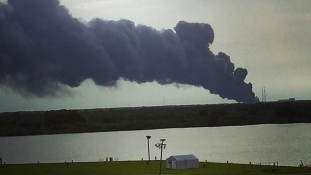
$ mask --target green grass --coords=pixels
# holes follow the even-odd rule
[[[146,161],[121,161],[117,162],[99,162],[77,163],[69,163],[68,165],[64,163],[51,163],[29,164],[20,164],[0,165],[0,175],[148,175],[154,175],[159,174],[159,161],[151,161],[148,166]],[[234,164],[202,162],[200,164],[200,168],[195,169],[177,170],[169,170],[165,168],[165,163],[163,160],[162,167],[162,174],[196,175],[215,174],[246,174],[295,174],[306,173],[311,174],[311,168],[287,167],[282,166],[276,167],[270,166],[261,166],[261,167],[253,165]]]

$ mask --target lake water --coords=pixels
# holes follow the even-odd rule
[[[163,151],[163,160],[172,155],[189,154],[193,154],[198,157],[200,161],[225,162],[227,161],[237,163],[258,163],[279,162],[279,165],[290,165],[297,166],[302,159],[304,163],[311,164],[311,124],[284,124],[282,125],[264,125],[244,126],[189,128],[166,129],[133,131],[108,132],[73,134],[49,135],[12,137],[0,137],[0,156],[6,164],[15,163],[59,162],[70,161],[98,161],[107,157],[112,157],[119,160],[139,160],[148,158],[147,143],[146,135],[150,135],[150,149],[151,159],[160,158],[160,150],[154,146],[161,138],[165,138],[166,147]]]

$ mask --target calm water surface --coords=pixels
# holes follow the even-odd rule
[[[119,160],[139,160],[148,158],[146,135],[151,135],[150,144],[151,159],[160,158],[160,150],[154,146],[161,138],[165,138],[167,146],[163,151],[163,160],[172,155],[185,154],[193,154],[203,161],[223,162],[246,163],[250,162],[256,163],[279,162],[280,165],[292,165],[297,166],[301,160],[309,164],[311,163],[311,124],[286,124],[284,125],[269,125],[239,126],[204,128],[161,129],[155,130],[132,131],[110,132],[71,134],[33,136],[11,137],[0,137],[0,157],[7,163],[24,163],[49,162],[80,161],[98,161],[107,157],[112,157]]]

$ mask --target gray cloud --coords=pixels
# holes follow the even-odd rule
[[[151,82],[155,81],[161,84],[179,83],[202,87],[223,98],[233,99],[239,102],[250,103],[256,102],[256,97],[252,90],[252,84],[244,82],[248,70],[241,68],[235,68],[228,55],[221,52],[216,55],[210,51],[209,46],[214,40],[214,32],[209,24],[179,22],[174,29],[176,31],[168,30],[159,31],[145,25],[136,25],[131,21],[127,20],[113,21],[107,21],[99,19],[94,19],[85,24],[70,15],[65,7],[60,5],[58,0],[29,0],[25,1],[15,0],[9,0],[7,4],[0,4],[0,83],[22,94],[29,94],[41,97],[55,95],[62,88],[61,84],[76,88],[85,80],[91,78],[97,85],[106,86],[114,86],[117,80],[121,78],[139,83]]]

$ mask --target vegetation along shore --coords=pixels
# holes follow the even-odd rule
[[[311,123],[311,101],[295,101],[293,102],[271,102],[252,104],[224,104],[202,105],[172,106],[139,107],[123,108],[91,109],[69,110],[38,111],[28,112],[9,112],[0,114],[0,136],[13,136],[36,135],[72,133],[97,132],[120,131],[137,130],[171,128],[202,127],[234,126],[243,125],[268,124],[301,123]]]

